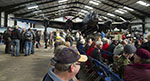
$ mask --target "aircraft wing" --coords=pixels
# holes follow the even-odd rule
[[[29,19],[17,18],[12,17],[11,19],[18,21],[30,23],[35,23],[33,24],[38,23],[42,23],[44,21],[42,20],[37,20]]]
[[[68,20],[65,22],[60,21],[56,21],[42,20],[29,19],[19,18],[10,18],[17,21],[32,23],[34,24],[39,23],[42,25],[44,25],[46,27],[56,28],[61,29],[66,29],[77,30],[81,28],[82,26],[82,22],[76,22],[68,21]]]

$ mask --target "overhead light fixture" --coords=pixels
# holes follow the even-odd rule
[[[87,13],[89,12],[85,10],[81,10],[81,12]]]
[[[40,14],[39,16],[46,16],[44,14]]]
[[[99,18],[98,17],[99,21],[103,21],[101,20],[103,19]]]
[[[43,10],[40,10],[32,12],[35,14],[36,13],[41,13],[42,11]]]
[[[124,6],[123,8],[131,11],[134,11],[134,9]]]
[[[126,20],[124,18],[120,17],[119,17],[122,21],[126,22]]]
[[[125,13],[129,11],[119,8],[118,10],[125,12]]]
[[[38,5],[34,4],[35,5],[30,5],[26,8],[31,9],[38,8]]]
[[[115,10],[115,12],[122,14],[126,13],[124,12],[119,10]]]
[[[99,3],[95,1],[90,1],[88,2],[95,5],[99,5]]]
[[[59,0],[58,2],[60,3],[68,1],[69,0]]]
[[[136,1],[138,2],[135,2],[139,4],[147,7],[150,6],[150,4],[147,3],[143,1]]]
[[[85,8],[92,9],[93,9],[93,8],[89,6],[85,6]]]
[[[58,12],[63,12],[67,9],[61,9],[63,10],[59,10]]]
[[[80,12],[77,14],[84,15],[86,15],[84,13]]]
[[[104,19],[108,19],[108,18],[104,16],[100,16],[104,18]]]
[[[68,7],[70,6],[64,5],[60,6],[57,6],[61,9],[62,8]]]
[[[115,17],[115,15],[110,13],[107,13],[107,15],[114,17]]]

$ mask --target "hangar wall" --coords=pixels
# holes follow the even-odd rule
[[[13,14],[9,14],[8,17],[8,24],[7,22],[8,26],[12,26],[10,27],[14,26],[14,20],[13,20],[10,18],[15,16]]]
[[[1,27],[4,27],[4,12],[2,12],[1,15]]]
[[[17,21],[17,24],[19,27],[28,29],[30,26],[30,24],[29,23]]]
[[[17,25],[22,28],[25,28],[23,27],[28,28],[31,26],[32,27],[34,26],[30,25],[30,23],[23,22],[19,21],[17,21]],[[8,19],[7,26],[11,26],[10,27],[14,26],[15,22],[15,21],[10,18],[15,16],[12,14],[8,14]],[[4,27],[5,15],[5,13],[3,12],[1,12],[1,27]]]
[[[147,30],[146,32],[150,32],[150,18],[146,18],[146,22],[145,27]]]
[[[35,26],[37,28],[44,28],[44,26],[42,24],[38,23],[36,23]]]
[[[150,32],[150,18],[146,17],[145,20],[145,31],[146,33]],[[137,27],[137,29],[143,28],[142,27],[142,24],[138,24],[140,25],[135,25],[130,28],[134,28]],[[132,21],[133,23],[140,22],[144,22],[140,19],[136,19],[138,20]],[[143,29],[141,29],[141,30],[142,30]]]

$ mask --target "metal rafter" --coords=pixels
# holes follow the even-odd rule
[[[22,7],[15,8],[13,9],[7,10],[6,9],[7,13],[12,13],[16,11],[18,11],[22,9],[26,8],[26,6],[22,6]],[[37,5],[41,5],[54,2],[59,1],[57,0],[49,0],[51,1],[40,2],[42,3],[37,3]]]
[[[107,12],[105,13],[110,13],[123,18],[126,20],[130,20],[129,19],[124,17],[124,16],[119,15],[115,13],[110,12],[103,9],[98,8],[94,6],[90,5],[84,3],[78,2],[78,4],[86,5],[94,8],[95,9],[96,9],[100,11]]]
[[[78,12],[75,10],[67,10],[69,11],[65,10],[64,13],[67,12],[72,12],[70,11],[74,12]],[[36,15],[32,15],[28,16],[25,16],[25,18],[35,17],[34,16]],[[57,14],[61,12],[58,11],[56,11],[53,13],[52,14]],[[48,15],[44,15],[46,16],[51,15],[51,14],[46,14]],[[63,13],[62,12],[62,14],[63,14]]]
[[[138,12],[148,17],[150,17],[150,14],[147,13],[138,9],[131,7],[122,3],[120,3],[114,0],[107,0],[109,1],[119,5],[128,7],[129,8],[133,9]]]
[[[65,9],[69,9],[70,8],[83,10],[90,12],[90,10],[79,7],[75,6],[70,6],[68,7],[59,9],[50,11],[44,12],[42,13],[45,14],[57,11]],[[106,15],[98,14],[99,15],[104,16],[112,20],[114,20],[112,18]],[[36,15],[30,15],[32,16],[28,16],[30,17],[34,17]]]
[[[112,5],[109,4],[103,1],[100,2],[103,3],[103,4],[111,7],[116,9],[120,8],[120,7]],[[141,19],[143,18],[143,16],[139,16],[141,15],[135,13],[128,10],[127,10],[129,13]]]
[[[57,15],[55,14],[64,14],[66,12],[70,12],[77,13],[77,10],[73,10],[65,9],[66,10],[62,11],[63,13],[58,12],[60,11],[56,11],[50,14],[46,14],[45,16],[49,16],[49,15],[53,14]]]
[[[0,12],[7,11],[8,11],[13,8],[18,6],[30,3],[39,1],[43,1],[41,0],[32,0],[30,1],[24,2],[11,5],[5,6],[0,8]]]
[[[52,11],[55,15],[55,12],[61,12],[59,13],[63,12],[66,12],[67,10],[70,11],[75,11],[77,14],[78,10],[70,9],[72,8],[68,8],[66,9],[62,9],[65,11],[61,11],[55,10],[57,11]],[[45,15],[50,14],[52,13],[45,13]],[[61,10],[60,8],[59,10]]]
[[[55,18],[53,14],[52,14],[47,17],[50,19],[58,18],[64,16],[62,17],[67,16],[76,16],[76,14],[74,13],[71,12],[73,11],[68,11],[70,12],[66,12],[62,14],[58,15],[55,16]],[[71,13],[71,14],[70,15],[70,13]]]
[[[65,3],[52,6],[40,9],[40,10],[44,10],[54,8],[60,6],[73,4],[77,4],[77,2],[71,2],[69,3]],[[31,12],[27,12],[20,14],[16,14],[19,16],[20,15],[21,16],[27,14],[29,14],[37,10],[33,10],[32,12],[30,11]]]
[[[88,5],[84,3],[78,2],[79,1],[75,2],[72,2],[59,5],[61,4],[59,4],[54,6],[48,7],[47,7],[39,10],[43,10],[53,8],[60,6],[72,4],[76,4],[91,6],[89,5]],[[115,13],[109,12],[107,11],[93,6],[90,7],[92,7],[96,9],[107,13],[111,13],[113,14]],[[117,14],[114,15],[119,16],[127,20],[130,20],[126,18]],[[30,13],[31,13],[31,12],[30,11]]]

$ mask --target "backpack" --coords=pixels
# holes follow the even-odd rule
[[[25,39],[31,41],[33,37],[31,32],[26,32],[25,35]]]
[[[3,39],[6,40],[7,40],[8,34],[6,30],[3,35]]]
[[[11,31],[7,31],[9,30],[5,31],[3,35],[3,39],[6,41],[11,41]]]

